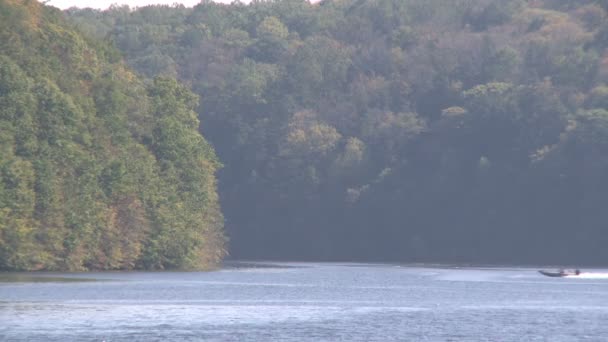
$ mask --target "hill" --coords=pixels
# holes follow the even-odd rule
[[[220,174],[220,194],[234,257],[251,258],[338,260],[403,260],[500,262],[597,263],[608,258],[607,218],[603,205],[608,199],[607,157],[608,141],[608,25],[606,0],[513,0],[327,0],[314,4],[301,0],[223,4],[206,1],[191,9],[178,6],[151,6],[134,10],[117,6],[106,11],[68,10],[71,20],[85,32],[112,40],[132,67],[148,77],[175,75],[201,97],[202,130],[215,147],[225,167]]]
[[[128,69],[117,51],[109,44],[85,37],[67,22],[62,11],[28,0],[0,0],[0,270],[77,270],[199,268],[213,267],[224,255],[223,219],[219,208],[214,174],[220,165],[212,148],[198,132],[199,121],[194,111],[198,106],[198,97],[171,78],[158,78],[145,82]]]

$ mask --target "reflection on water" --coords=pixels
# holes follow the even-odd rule
[[[41,274],[13,273],[0,273],[0,283],[24,283],[47,282],[72,282],[95,281],[100,281],[97,279],[90,278],[70,277],[64,277],[45,274]]]
[[[569,341],[576,340],[603,341],[608,331],[608,278],[546,278],[531,269],[451,269],[412,267],[397,267],[393,265],[283,264],[268,268],[255,264],[237,264],[216,272],[122,273],[44,274],[45,282],[32,281],[32,275],[10,276],[11,282],[0,283],[0,341],[69,341],[73,340],[110,341],[275,341],[400,341],[404,340],[425,341]],[[104,280],[83,283],[82,279]]]

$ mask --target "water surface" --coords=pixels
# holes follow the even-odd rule
[[[360,264],[282,264],[265,267],[253,263],[212,272],[147,272],[25,275],[2,275],[13,280],[0,282],[0,341],[342,341],[605,341],[608,337],[608,277],[601,269],[577,278],[548,278],[537,273],[535,269],[517,268],[434,268]],[[93,279],[104,281],[79,281]]]

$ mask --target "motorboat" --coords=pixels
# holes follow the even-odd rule
[[[576,269],[577,270],[565,270],[561,269],[555,272],[542,270],[537,271],[541,274],[550,277],[561,277],[572,276],[576,276],[580,275],[580,270]]]

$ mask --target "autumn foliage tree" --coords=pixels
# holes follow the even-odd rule
[[[0,156],[0,270],[55,270],[207,268],[216,266],[225,254],[222,216],[220,212],[216,190],[215,172],[220,166],[213,149],[198,132],[199,121],[195,111],[199,98],[174,80],[163,78],[147,83],[140,79],[121,62],[117,51],[108,44],[84,36],[67,23],[62,12],[33,1],[0,0]]]

